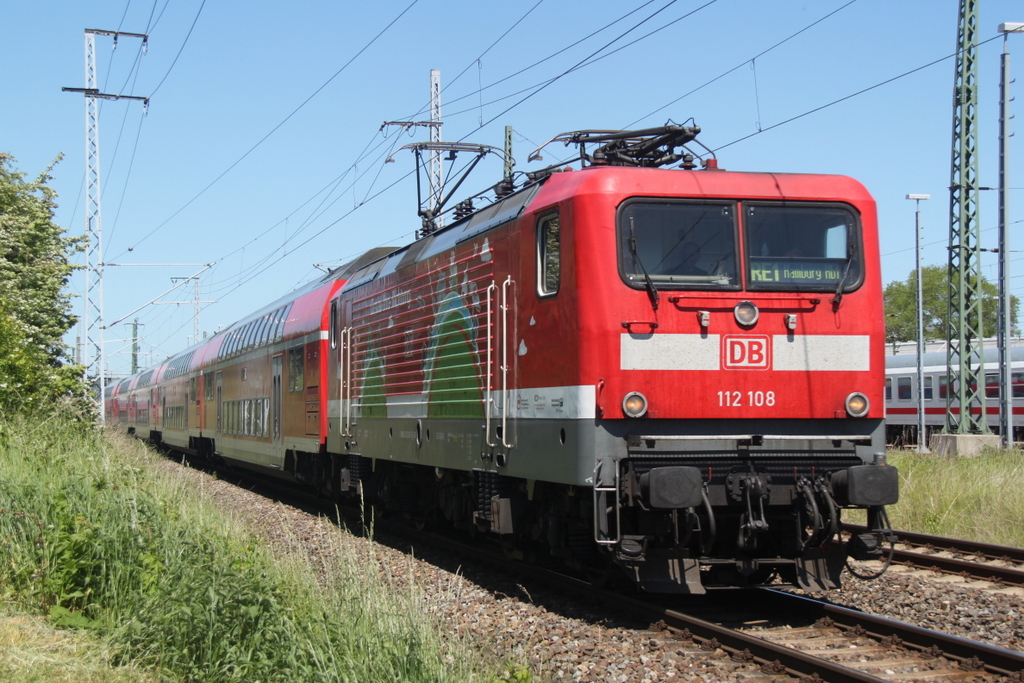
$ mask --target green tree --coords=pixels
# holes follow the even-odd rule
[[[887,337],[887,342],[898,348],[899,344],[916,340],[917,321],[916,312],[917,275],[914,269],[909,274],[906,281],[894,281],[888,284],[884,291]],[[936,340],[945,339],[948,316],[948,282],[946,266],[933,265],[922,267],[922,291],[924,331],[925,340]],[[981,276],[982,308],[982,331],[988,337],[995,337],[997,330],[998,288]],[[1017,296],[1011,296],[1011,329],[1013,334],[1018,334],[1017,324],[1019,303]]]
[[[25,174],[14,170],[14,157],[0,152],[0,412],[29,411],[64,394],[81,392],[83,387],[75,378],[81,375],[81,368],[70,365],[62,337],[77,321],[71,313],[71,297],[65,288],[75,267],[70,261],[71,254],[82,249],[83,238],[66,237],[62,228],[53,221],[56,193],[47,183],[51,180],[52,165],[31,182],[25,180]]]

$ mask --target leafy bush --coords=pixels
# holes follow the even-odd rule
[[[69,365],[62,337],[77,321],[70,311],[70,294],[65,290],[71,274],[76,267],[70,263],[70,256],[83,248],[84,239],[64,236],[62,228],[53,221],[56,194],[47,184],[51,179],[49,167],[33,181],[26,181],[24,174],[13,170],[14,159],[0,152],[0,414],[31,413],[42,406],[48,406],[54,398],[65,395],[82,396],[85,388],[80,379],[84,368]]]

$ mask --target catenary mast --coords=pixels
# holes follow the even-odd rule
[[[983,363],[979,242],[977,133],[978,83],[976,60],[976,39],[978,15],[978,0],[960,0],[953,119],[948,278],[947,355],[946,433],[979,434],[988,432],[985,411],[985,388]],[[977,357],[978,367],[974,368],[971,361]],[[961,407],[957,413],[952,410],[957,403]]]

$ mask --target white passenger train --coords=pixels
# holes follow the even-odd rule
[[[885,385],[887,440],[890,445],[917,443],[918,418],[917,354],[886,355],[886,376]],[[923,357],[923,389],[924,395],[926,436],[942,430],[946,423],[947,377],[947,356],[944,350],[925,353]],[[994,434],[999,433],[999,372],[998,349],[994,342],[987,342],[984,348],[985,404],[988,425]],[[1020,440],[1024,434],[1024,344],[1010,347],[1012,379],[1014,426],[1014,440]],[[958,405],[954,404],[953,411],[959,411]]]

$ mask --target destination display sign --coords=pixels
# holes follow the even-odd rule
[[[750,262],[750,283],[763,284],[817,285],[838,282],[842,276],[846,261],[842,259],[807,259],[760,257],[751,257]]]

